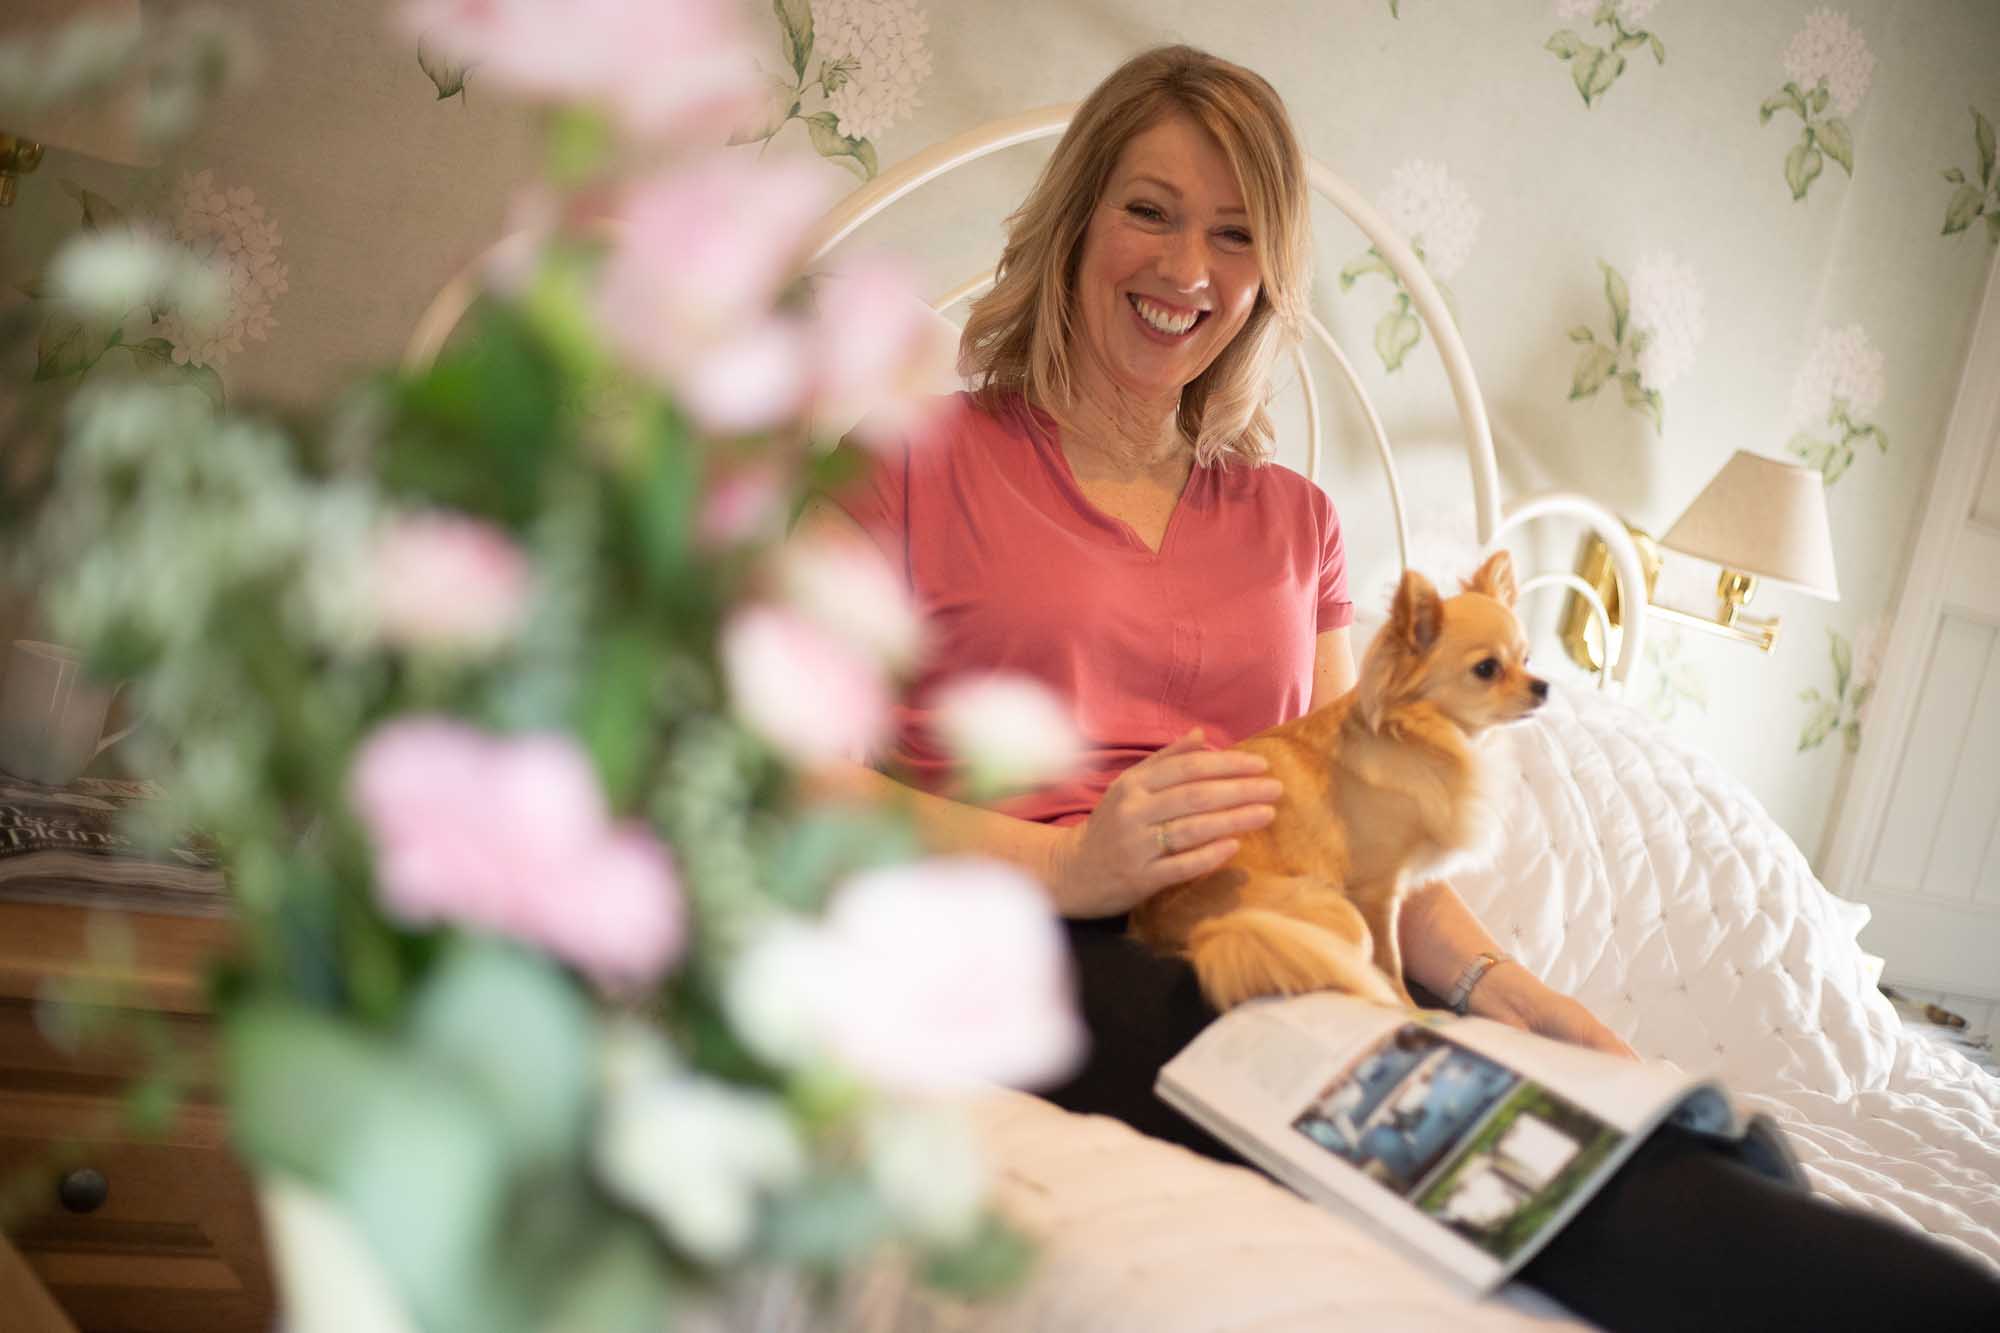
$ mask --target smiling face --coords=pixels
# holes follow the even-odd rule
[[[1256,244],[1235,173],[1217,141],[1188,116],[1175,116],[1131,138],[1120,155],[1086,230],[1074,290],[1087,375],[1104,377],[1119,394],[1169,403],[1208,367],[1244,326],[1254,308],[1260,284]]]

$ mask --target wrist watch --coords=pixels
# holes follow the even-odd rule
[[[1446,1005],[1453,1012],[1462,1016],[1468,1013],[1470,994],[1490,969],[1503,962],[1512,960],[1504,953],[1485,951],[1478,954],[1467,963],[1455,981],[1446,999]]]

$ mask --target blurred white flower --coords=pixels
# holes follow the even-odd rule
[[[527,606],[530,570],[525,555],[504,531],[488,522],[460,514],[438,511],[404,514],[390,520],[378,538],[374,551],[372,583],[378,630],[384,640],[396,646],[437,652],[480,654],[496,649],[519,627]]]
[[[760,1197],[795,1183],[806,1170],[806,1152],[777,1098],[688,1072],[626,1080],[609,1091],[602,1126],[593,1146],[595,1170],[609,1190],[656,1221],[671,1241],[701,1262],[722,1263],[739,1257],[754,1237]]]
[[[716,144],[755,119],[762,102],[764,77],[755,65],[758,46],[737,0],[405,0],[399,16],[404,29],[455,62],[478,66],[478,74],[534,99],[606,106],[630,132],[646,135],[703,137]]]
[[[854,649],[892,670],[903,671],[913,666],[923,645],[924,625],[900,575],[871,543],[859,538],[816,536],[789,542],[778,557],[778,587],[792,610]]]
[[[1884,393],[1884,357],[1858,322],[1841,329],[1822,328],[1813,349],[1793,381],[1789,422],[1794,429],[1827,426],[1833,400],[1844,399],[1850,421],[1863,423],[1880,403]]]
[[[1083,750],[1083,740],[1062,701],[1042,682],[1015,672],[965,674],[946,683],[932,696],[936,729],[950,752],[965,767],[974,789],[983,793],[1027,790],[1067,776],[1078,764]]]
[[[246,341],[263,341],[276,325],[271,313],[274,300],[288,290],[288,267],[276,258],[281,242],[276,224],[247,187],[218,190],[211,170],[182,174],[178,183],[176,212],[171,221],[174,239],[195,258],[213,268],[227,291],[226,304],[218,319],[203,319],[204,311],[169,308],[154,329],[174,344],[173,361],[182,364],[221,366],[230,353],[242,351]]]
[[[1640,260],[1630,285],[1630,320],[1633,330],[1647,335],[1647,344],[1636,360],[1645,387],[1662,391],[1687,371],[1705,334],[1705,296],[1692,266],[1666,253],[1655,253]]]
[[[1458,272],[1467,260],[1475,242],[1482,215],[1462,186],[1451,178],[1444,165],[1413,158],[1395,169],[1390,184],[1381,197],[1383,210],[1390,221],[1423,255],[1424,263],[1434,277],[1444,281]]]
[[[761,924],[753,941],[737,956],[724,981],[723,1000],[732,1031],[757,1055],[774,1065],[797,1068],[811,1065],[825,1054],[826,1033],[825,1004],[840,991],[841,977],[838,954],[817,924],[798,917],[780,916]]]
[[[1827,82],[1833,107],[1841,116],[1851,115],[1870,88],[1875,59],[1858,29],[1851,25],[1846,16],[1821,7],[1808,15],[1804,26],[1792,37],[1783,54],[1783,63],[1790,78],[1806,94],[1812,93],[1823,77]]]
[[[854,875],[839,887],[819,925],[775,927],[743,957],[745,978],[730,986],[733,1019],[767,1057],[796,1063],[812,1047],[868,1080],[912,1092],[953,1092],[990,1083],[1041,1087],[1071,1070],[1086,1041],[1074,1009],[1066,945],[1046,894],[1032,879],[1006,863],[970,858],[939,858]]]
[[[888,1207],[914,1236],[927,1243],[948,1246],[968,1241],[979,1223],[990,1186],[990,1174],[979,1142],[963,1113],[944,1105],[890,1105],[871,1114],[864,1128],[868,1177]]]
[[[817,0],[813,7],[814,46],[824,61],[835,62],[845,71],[845,81],[828,96],[828,105],[838,118],[838,133],[852,138],[872,139],[912,112],[918,104],[917,89],[931,72],[932,60],[924,42],[929,20],[913,0]]]
[[[188,319],[210,327],[220,323],[229,310],[230,292],[222,272],[193,260],[185,249],[139,227],[114,227],[80,235],[62,247],[50,267],[50,290],[55,298],[75,303],[86,314],[103,320],[118,321],[138,307],[154,304],[182,309]]]
[[[947,1091],[984,1082],[1037,1087],[1069,1073],[1086,1042],[1075,1011],[1067,948],[1050,901],[1041,886],[1011,864],[972,858],[940,858],[855,875],[835,893],[826,925],[853,966],[836,1012],[835,1045],[855,1067],[894,1086]]]
[[[1555,0],[1555,15],[1559,20],[1591,22],[1601,6],[1602,0]],[[1657,0],[1614,0],[1613,7],[1623,25],[1630,29],[1636,28],[1655,7]]]
[[[840,760],[863,763],[886,731],[891,701],[887,680],[878,663],[846,641],[799,614],[768,606],[750,605],[735,612],[721,631],[721,658],[733,708],[744,724],[797,764],[813,767]]]

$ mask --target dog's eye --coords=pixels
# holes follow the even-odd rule
[[[1475,675],[1485,680],[1491,680],[1500,673],[1500,662],[1495,658],[1490,657],[1480,661],[1473,669]]]

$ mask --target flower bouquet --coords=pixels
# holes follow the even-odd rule
[[[815,802],[801,776],[881,740],[896,679],[921,659],[921,630],[898,580],[869,548],[784,540],[801,498],[852,466],[824,423],[857,421],[862,442],[905,438],[916,420],[908,391],[937,374],[936,324],[885,262],[810,282],[799,276],[810,227],[828,203],[820,164],[721,144],[764,97],[741,17],[727,0],[418,1],[398,15],[433,53],[547,105],[551,169],[486,274],[486,293],[431,365],[371,377],[311,418],[226,409],[188,383],[98,378],[76,392],[17,572],[31,579],[49,628],[108,677],[132,679],[149,715],[133,763],[167,790],[148,818],[213,834],[228,868],[242,948],[216,979],[233,1134],[269,1200],[293,1328],[648,1329],[725,1313],[746,1290],[830,1293],[854,1266],[892,1249],[933,1283],[976,1294],[1017,1273],[1028,1248],[991,1208],[978,1147],[948,1093],[1057,1078],[1080,1050],[1060,934],[1040,887],[1001,863],[925,858],[898,810]],[[207,276],[185,251],[100,228],[59,255],[49,281],[76,309],[114,320],[139,303],[199,322]],[[1031,780],[996,709],[1039,707],[1016,681],[967,681],[951,697],[973,784]]]

